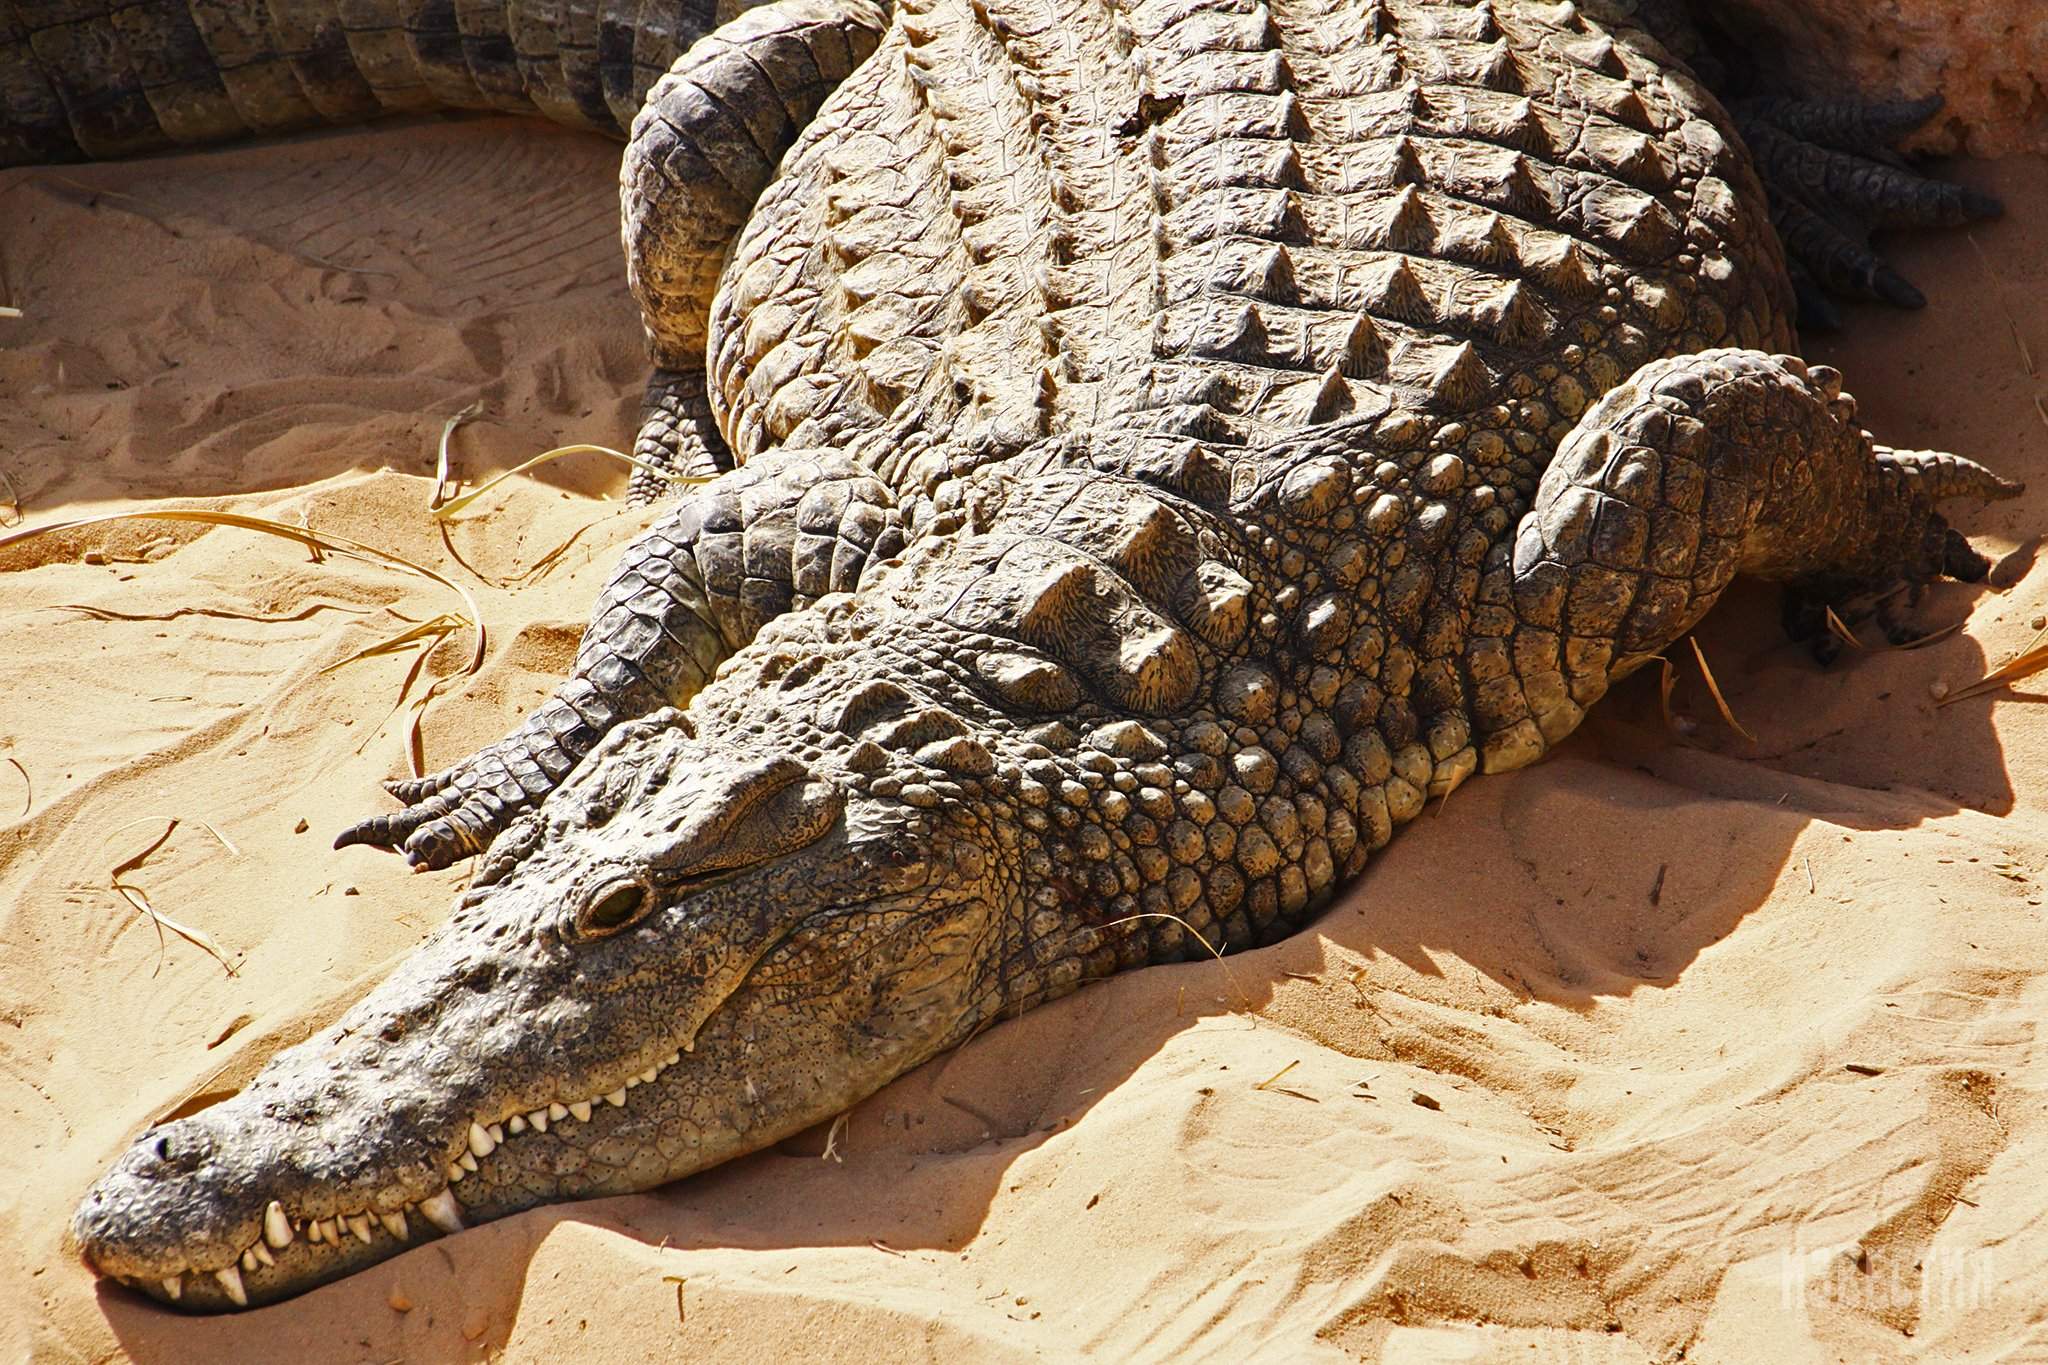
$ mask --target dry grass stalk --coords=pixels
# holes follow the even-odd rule
[[[24,520],[19,494],[11,478],[4,469],[0,469],[0,486],[4,486],[5,492],[4,499],[0,499],[0,527],[16,527]]]
[[[123,881],[123,876],[137,868],[169,839],[180,823],[177,817],[140,817],[119,828],[123,829],[151,818],[166,819],[166,829],[141,850],[110,869],[109,882],[111,889],[152,922],[158,933],[160,950],[158,964],[152,975],[161,969],[165,944],[164,933],[167,929],[197,946],[218,961],[231,978],[239,972],[212,936],[203,930],[187,925],[164,914],[155,908],[141,889]],[[209,823],[201,821],[202,825],[232,853],[238,851]]]
[[[1273,1075],[1252,1087],[1256,1090],[1283,1094],[1320,1104],[1319,1098],[1297,1089],[1275,1084],[1300,1064],[1298,1059],[1290,1062]]]
[[[317,543],[308,544],[309,561],[316,564],[324,562],[324,553]],[[311,535],[310,518],[310,508],[302,507],[300,511],[299,522],[301,529]]]
[[[1677,678],[1676,670],[1667,658],[1658,655],[1660,664],[1659,704],[1663,723],[1668,733],[1681,742],[1686,742],[1689,738],[1692,721],[1679,718],[1673,709],[1672,700]]]
[[[167,509],[147,508],[105,513],[46,524],[0,537],[0,550],[40,535],[129,519],[160,520],[219,525],[254,531],[376,563],[436,582],[458,594],[468,608],[468,619],[477,636],[471,664],[466,671],[472,672],[481,664],[485,643],[481,614],[471,592],[431,567],[347,537],[317,533],[269,518],[240,513],[198,509]]]
[[[1178,924],[1202,946],[1220,966],[1239,998],[1241,1007],[1256,1027],[1257,1017],[1248,997],[1235,977],[1224,957],[1207,939],[1181,916],[1168,912],[1141,912],[1103,924],[1101,928],[1108,929],[1146,919],[1165,919]]]
[[[436,679],[416,704],[407,746],[416,776],[421,774],[419,727],[424,707],[459,679],[476,673],[485,655],[486,634],[479,606],[470,590],[427,565],[343,536],[318,533],[277,520],[233,512],[192,509],[137,509],[95,515],[47,524],[0,537],[0,550],[44,534],[129,519],[162,520],[219,525],[260,532],[422,577],[446,587],[461,598],[468,612],[463,620],[474,632],[474,645],[462,670]],[[352,657],[384,652],[379,646]],[[421,662],[431,650],[431,645],[420,654]]]
[[[450,450],[453,433],[462,425],[479,415],[483,405],[478,401],[470,404],[450,417],[444,425],[438,442],[435,486],[429,500],[429,511],[437,514],[447,493],[452,489]]]
[[[1992,287],[1990,293],[2006,321],[2025,373],[2029,378],[2037,377],[2039,373],[2032,355],[2023,337],[2017,320],[2004,301],[2002,283],[1974,233],[1965,233]]]
[[[545,576],[571,547],[589,530],[591,526],[587,524],[578,528],[563,541],[526,568],[506,579],[505,584],[524,584]]]
[[[1824,611],[1827,626],[1831,634],[1848,647],[1861,651],[1866,648],[1850,628],[1843,622],[1832,606],[1825,606]]]
[[[269,624],[300,622],[327,611],[356,615],[370,614],[364,609],[329,603],[314,603],[296,612],[277,616],[200,607],[184,607],[161,613],[131,613],[79,603],[52,604],[50,609],[74,611],[98,621],[159,622],[191,616]]]
[[[2012,659],[1994,669],[1981,679],[1942,698],[1937,704],[1944,707],[1960,701],[2007,688],[2012,684],[2048,670],[2048,629],[2035,634],[2032,641]]]
[[[1299,1065],[1299,1059],[1291,1061],[1267,1079],[1255,1084],[1253,1088],[1257,1090],[1265,1090],[1272,1086]]]
[[[24,783],[24,804],[20,813],[24,818],[31,812],[33,803],[33,793],[32,782],[26,768],[12,757],[8,755],[4,760],[20,775]]]
[[[1961,630],[1965,622],[1958,620],[1938,630],[1916,637],[1893,647],[1901,651],[1921,649],[1945,639]]]
[[[1757,743],[1756,736],[1740,723],[1730,708],[1695,636],[1688,638],[1709,692],[1723,719],[1728,725],[1752,744]]]
[[[465,622],[452,613],[443,613],[429,620],[412,625],[397,634],[367,646],[346,657],[323,666],[318,673],[327,674],[360,660],[397,652],[409,645],[423,640],[428,642],[426,647],[429,652],[453,634],[464,628]]]
[[[679,475],[631,455],[609,447],[585,443],[576,443],[545,451],[497,475],[466,493],[446,501],[440,501],[440,485],[436,491],[436,499],[428,509],[439,521],[451,520],[481,497],[504,482],[554,460],[577,454],[601,454],[633,466],[676,485],[702,484],[710,481],[707,477]]]
[[[437,448],[436,481],[427,509],[438,521],[450,521],[486,493],[508,480],[554,460],[577,454],[595,453],[620,461],[677,485],[710,482],[706,477],[683,476],[613,448],[585,443],[570,444],[543,452],[497,475],[465,494],[450,497],[454,484],[451,468],[450,448],[454,431],[480,414],[483,405],[479,402],[470,405],[454,415],[444,425]]]
[[[850,1113],[842,1113],[835,1117],[828,1131],[825,1146],[820,1159],[829,1160],[837,1164],[843,1164],[843,1159],[839,1147],[839,1139],[850,1123]]]

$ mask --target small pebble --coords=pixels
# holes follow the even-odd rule
[[[2029,622],[2031,629],[2040,630],[2048,629],[2048,615],[2035,615]]]
[[[309,823],[306,819],[300,818],[294,827],[293,832],[297,834],[304,834],[309,828]]]
[[[401,1313],[406,1313],[412,1310],[413,1302],[401,1288],[394,1286],[387,1297],[387,1303],[392,1310]]]
[[[1932,699],[1938,702],[1946,698],[1950,690],[1946,682],[1941,680],[1935,680],[1929,684],[1929,692]]]
[[[360,893],[357,887],[352,885],[344,888],[343,896],[358,896]]]

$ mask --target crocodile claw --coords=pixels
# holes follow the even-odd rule
[[[445,770],[423,778],[385,783],[386,790],[406,805],[404,809],[358,822],[338,835],[333,846],[338,849],[360,844],[401,851],[415,872],[433,871],[479,853],[522,812],[539,803],[555,785],[557,780],[522,750],[506,754],[507,743],[502,741]]]
[[[1871,299],[1907,310],[1925,307],[1925,295],[1870,248],[1871,232],[1888,228],[1962,225],[2001,216],[2004,206],[1994,195],[1918,174],[1893,150],[1898,141],[1933,117],[1943,105],[1938,95],[1923,100],[1872,103],[1842,100],[1801,100],[1773,97],[1738,101],[1730,107],[1770,194],[1773,219],[1790,260],[1803,326],[1833,330],[1842,320],[1827,296]]]

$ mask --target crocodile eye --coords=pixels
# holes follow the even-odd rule
[[[654,899],[645,885],[636,881],[623,881],[610,884],[594,895],[577,918],[578,934],[585,938],[599,938],[618,932],[640,919],[652,905]]]

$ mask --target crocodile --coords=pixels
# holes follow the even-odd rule
[[[1870,224],[1954,224],[1997,212],[1995,200],[1918,174],[1889,151],[1931,106],[1757,97],[1731,111],[1700,79],[1715,55],[1678,5],[1622,0],[906,0],[779,0],[735,13],[688,0],[640,5],[9,1],[0,10],[0,152],[18,163],[131,152],[433,105],[526,110],[628,136],[620,174],[626,263],[652,355],[635,496],[692,476],[605,586],[568,680],[514,732],[438,775],[389,785],[401,805],[336,840],[398,850],[419,870],[479,858],[452,913],[383,984],[219,1104],[145,1130],[83,1197],[68,1236],[89,1270],[191,1311],[273,1302],[463,1227],[544,1203],[653,1188],[815,1126],[979,1030],[1118,971],[1261,944],[1300,928],[1433,798],[1542,758],[1612,686],[1692,629],[1737,573],[1784,583],[1792,629],[1883,588],[1987,571],[1936,504],[2018,491],[1968,459],[1877,444],[1836,371],[1792,356],[1795,315],[1837,293],[1920,302],[1867,245]]]

